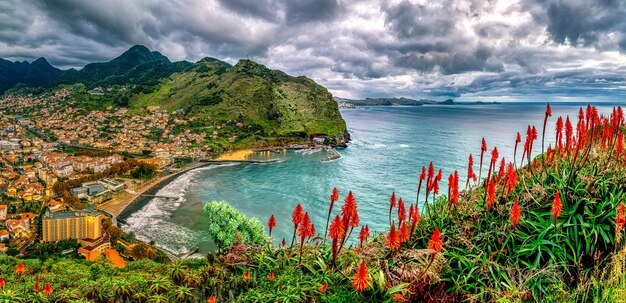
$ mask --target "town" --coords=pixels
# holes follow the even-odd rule
[[[188,123],[193,123],[195,118],[187,118],[179,112],[170,113],[152,108],[138,114],[126,108],[110,107],[100,110],[91,110],[77,106],[70,90],[58,89],[52,93],[32,95],[6,95],[0,101],[0,207],[0,253],[23,256],[37,252],[40,245],[57,246],[56,253],[76,251],[89,261],[105,254],[115,265],[125,264],[116,251],[131,253],[138,244],[144,252],[148,245],[140,242],[136,243],[130,234],[130,241],[122,240],[123,232],[114,224],[116,212],[109,213],[113,200],[124,197],[163,172],[182,165],[179,159],[188,159],[184,164],[212,155],[211,147],[206,144],[206,132],[194,133],[183,127]],[[102,89],[90,90],[89,94],[102,95]],[[217,131],[212,136],[217,139]]]

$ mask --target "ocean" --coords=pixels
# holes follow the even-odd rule
[[[468,154],[473,153],[477,175],[481,140],[485,138],[489,147],[484,160],[489,162],[491,150],[495,145],[507,161],[512,160],[516,133],[520,132],[524,141],[527,125],[536,125],[539,138],[533,149],[535,154],[541,151],[541,136],[545,107],[545,103],[504,103],[500,104],[474,104],[370,107],[341,110],[352,138],[348,148],[338,150],[343,158],[329,162],[321,162],[327,153],[320,152],[307,155],[295,152],[255,156],[259,158],[280,158],[281,162],[266,164],[232,164],[203,167],[184,174],[159,190],[158,195],[182,197],[177,201],[153,199],[126,219],[124,231],[132,231],[142,240],[154,240],[159,246],[177,253],[185,252],[192,248],[200,247],[199,256],[214,249],[207,231],[207,221],[202,212],[202,205],[209,201],[227,201],[245,215],[257,218],[265,225],[270,215],[274,214],[278,224],[273,233],[274,242],[279,243],[284,237],[289,244],[292,233],[291,212],[299,202],[308,211],[318,233],[324,234],[331,190],[335,187],[339,190],[340,200],[334,207],[333,214],[337,214],[346,195],[351,190],[356,198],[361,225],[368,224],[372,231],[384,231],[388,226],[389,198],[392,192],[403,199],[408,211],[408,204],[416,202],[417,179],[422,167],[433,161],[436,169],[443,168],[443,179],[440,185],[440,194],[447,194],[447,176],[457,169],[461,177],[460,183],[464,188]],[[580,103],[552,103],[553,116],[548,120],[545,147],[554,142],[554,126],[558,116],[570,116],[575,124]],[[615,104],[596,104],[601,113],[609,113]],[[518,165],[524,145],[518,148]],[[420,210],[424,209],[421,197]],[[356,231],[351,238],[358,237]]]

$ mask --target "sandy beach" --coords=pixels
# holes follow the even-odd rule
[[[252,155],[256,152],[250,149],[246,149],[242,150],[239,150],[223,154],[214,160],[223,161],[241,161],[246,160]]]

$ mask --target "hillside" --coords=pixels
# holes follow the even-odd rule
[[[149,106],[158,106],[169,111],[181,109],[190,114],[207,120],[242,120],[246,124],[260,127],[269,136],[312,134],[318,133],[343,136],[346,130],[346,126],[331,95],[326,89],[305,77],[292,77],[280,71],[271,70],[264,66],[249,60],[241,60],[234,66],[213,58],[205,58],[194,64],[190,71],[173,74],[170,79],[165,80],[159,88],[150,94],[139,93],[131,98],[130,107],[141,108]]]
[[[63,71],[52,66],[48,62],[45,58],[40,58],[30,63],[25,61],[21,62],[13,62],[6,60],[0,58],[0,94],[20,83],[30,86],[44,86],[53,83],[62,75]]]

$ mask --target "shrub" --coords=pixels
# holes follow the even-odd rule
[[[232,245],[238,242],[237,236],[240,242],[245,243],[265,243],[268,239],[264,232],[263,226],[259,220],[255,218],[251,219],[242,214],[226,202],[222,201],[221,202],[213,201],[205,205],[204,210],[209,219],[209,232],[210,236],[218,247],[218,248],[223,249]]]

